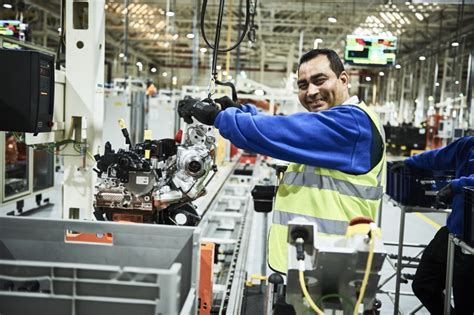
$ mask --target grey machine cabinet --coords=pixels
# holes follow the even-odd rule
[[[196,314],[199,259],[199,228],[168,226],[161,225],[65,220],[52,220],[36,218],[12,217],[0,217],[0,315],[24,314],[47,315],[58,314],[112,314],[116,315],[141,314]],[[112,243],[104,243],[74,242],[66,238],[66,233],[92,233],[98,236],[111,235]]]

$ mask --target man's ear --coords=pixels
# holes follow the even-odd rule
[[[348,86],[349,81],[349,77],[346,71],[342,71],[339,77],[339,81],[340,79],[341,81],[342,82],[344,86]]]

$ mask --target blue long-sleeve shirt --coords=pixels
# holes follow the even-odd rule
[[[462,235],[464,210],[464,203],[462,189],[465,186],[474,186],[474,137],[463,137],[444,147],[419,154],[405,160],[406,165],[428,170],[455,170],[455,179],[451,182],[454,194],[452,205],[452,213],[448,216],[447,225],[449,231],[457,235]]]
[[[311,112],[298,113],[287,116],[280,116],[258,115],[256,108],[250,105],[244,105],[241,110],[234,108],[229,108],[219,113],[216,119],[215,124],[224,138],[228,139],[237,147],[291,162],[337,170],[353,174],[362,174],[367,172],[372,168],[371,161],[371,150],[373,134],[371,122],[367,114],[355,105],[340,105],[317,113]]]

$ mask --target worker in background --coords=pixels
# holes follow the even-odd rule
[[[445,147],[424,152],[409,158],[402,162],[394,164],[391,171],[396,171],[403,167],[411,167],[428,170],[455,170],[455,180],[440,190],[437,197],[438,201],[445,204],[452,200],[452,211],[447,220],[447,224],[439,230],[424,251],[412,284],[413,292],[428,310],[432,314],[443,314],[445,281],[446,273],[448,237],[449,232],[462,237],[464,220],[464,200],[462,191],[464,186],[474,186],[474,137],[465,137],[457,140]],[[472,291],[474,284],[474,256],[462,253],[460,248],[456,246],[454,259],[453,282],[453,290],[455,309],[455,314],[474,314],[474,303]]]
[[[189,99],[182,100],[178,105],[181,117],[190,122],[192,116],[202,123],[215,126],[223,137],[227,138],[237,147],[291,162],[278,189],[273,214],[273,219],[268,242],[268,263],[271,268],[283,274],[287,272],[287,244],[288,222],[297,217],[303,217],[317,225],[317,230],[320,235],[344,235],[349,222],[353,217],[363,216],[375,219],[383,195],[382,179],[385,157],[383,131],[376,114],[355,96],[350,97],[348,89],[349,78],[339,57],[333,50],[323,49],[315,49],[308,52],[301,57],[298,68],[298,95],[300,103],[309,111],[286,116],[274,116],[258,114],[253,106],[236,104],[227,97],[214,100],[222,105],[223,111],[211,104]]]

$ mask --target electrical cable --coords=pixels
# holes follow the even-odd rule
[[[232,50],[236,48],[243,40],[247,32],[250,19],[250,0],[246,0],[246,19],[244,23],[244,27],[241,36],[233,46],[223,49],[218,49],[218,52],[227,52]],[[202,36],[207,46],[212,49],[216,49],[216,47],[211,44],[209,42],[205,33],[204,26],[204,22],[207,6],[207,0],[203,0],[201,11],[201,22],[200,24]],[[222,25],[218,25],[220,31],[221,26]],[[224,0],[221,0],[222,5],[223,4]]]
[[[374,254],[375,244],[375,235],[374,237],[375,230],[374,226],[375,226],[372,222],[370,225],[370,229],[369,233],[370,243],[369,252],[366,265],[365,272],[361,287],[357,301],[354,307],[353,315],[358,315],[359,313],[359,305],[361,304],[365,294],[365,292],[368,282]]]
[[[228,52],[234,49],[239,46],[242,41],[245,37],[249,26],[250,6],[250,0],[246,0],[246,18],[243,30],[240,37],[234,45],[225,49],[219,49],[220,33],[221,33],[223,13],[224,13],[224,6],[225,0],[220,0],[219,5],[219,9],[217,22],[216,27],[215,40],[214,45],[211,45],[206,36],[205,31],[204,23],[207,7],[207,0],[203,0],[201,11],[201,22],[200,24],[202,36],[206,44],[209,48],[213,49],[213,54],[211,70],[212,76],[215,82],[217,78],[217,56],[219,52]]]
[[[302,292],[304,296],[304,297],[315,313],[319,315],[323,315],[324,314],[313,301],[307,290],[304,278],[304,260],[300,261],[299,260],[300,265],[299,272],[299,281]]]
[[[316,314],[320,315],[324,315],[324,312],[320,310],[309,294],[307,290],[304,278],[305,265],[304,262],[305,253],[304,252],[304,242],[303,238],[299,237],[296,240],[296,246],[299,274],[299,281],[301,289],[305,299]]]

